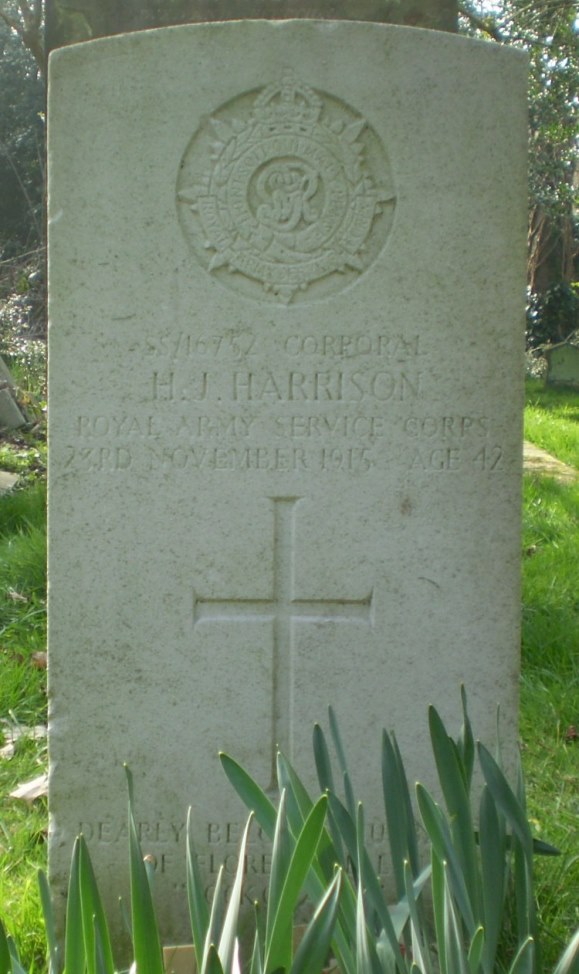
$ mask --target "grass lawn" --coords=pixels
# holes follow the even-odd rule
[[[521,742],[528,789],[528,811],[535,834],[561,848],[561,857],[537,860],[538,893],[547,969],[552,968],[573,930],[579,926],[579,745],[579,484],[557,484],[552,478],[536,475],[525,480],[523,565],[524,581],[522,682],[521,687]],[[38,776],[46,767],[46,740],[21,733],[46,722],[45,673],[42,654],[45,648],[45,524],[44,453],[42,393],[30,393],[39,421],[34,431],[0,444],[0,468],[20,473],[24,487],[0,499],[0,747],[18,733],[13,755],[0,751],[0,915],[17,938],[25,964],[43,970],[44,945],[35,870],[46,865],[46,802],[41,798],[29,804],[8,795],[21,782]],[[526,437],[571,465],[579,467],[579,394],[545,390],[541,383],[529,383],[526,416]]]
[[[553,842],[563,853],[559,859],[537,861],[538,899],[543,922],[546,954],[552,965],[562,942],[579,923],[579,484],[560,484],[550,477],[525,476],[524,495],[523,548],[523,633],[521,698],[521,734],[529,813],[536,834]],[[528,381],[525,430],[526,438],[579,470],[579,393],[545,387],[541,381]]]

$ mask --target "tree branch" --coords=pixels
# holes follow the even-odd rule
[[[34,0],[34,5],[32,9],[26,0],[19,0],[18,5],[20,19],[0,9],[0,19],[11,29],[15,31],[33,56],[41,76],[45,76],[46,60],[42,29],[42,5],[41,0]]]
[[[506,43],[506,38],[500,31],[491,17],[485,18],[480,17],[476,14],[463,3],[458,3],[458,13],[465,17],[474,28],[489,36],[499,43]]]

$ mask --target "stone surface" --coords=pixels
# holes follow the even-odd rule
[[[543,449],[525,440],[523,454],[524,472],[534,474],[542,474],[551,476],[563,483],[572,483],[577,479],[578,473],[576,469],[561,461]]]
[[[190,944],[185,946],[172,946],[164,947],[163,952],[163,961],[166,974],[195,974],[196,970],[196,965],[194,949]]]
[[[467,683],[476,732],[492,743],[499,701],[507,750],[516,742],[519,627],[519,520],[526,213],[525,58],[517,52],[438,33],[375,24],[255,21],[182,27],[103,40],[55,52],[50,87],[51,630],[50,634],[51,876],[57,894],[63,891],[73,836],[83,829],[110,905],[126,887],[124,760],[133,768],[142,851],[156,857],[159,909],[165,943],[187,942],[184,854],[185,809],[192,804],[200,856],[209,891],[223,856],[230,876],[245,814],[218,767],[217,751],[228,750],[268,787],[278,742],[312,783],[311,728],[332,702],[341,723],[359,795],[366,800],[369,844],[381,877],[386,877],[378,763],[381,726],[395,727],[412,776],[432,784],[425,709],[433,701],[454,729],[459,723],[459,683]],[[247,899],[259,898],[267,877],[268,853],[255,836],[248,864]]]

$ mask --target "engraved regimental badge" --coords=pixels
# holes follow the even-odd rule
[[[343,289],[371,265],[381,250],[393,222],[395,199],[388,158],[382,143],[367,121],[341,100],[308,87],[288,72],[279,83],[238,96],[215,111],[195,133],[182,159],[177,188],[178,213],[184,234],[199,262],[222,283],[251,297],[282,304],[315,300]]]

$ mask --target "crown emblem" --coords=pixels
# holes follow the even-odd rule
[[[303,126],[310,128],[318,122],[323,109],[322,101],[311,88],[299,82],[292,73],[286,72],[280,84],[273,84],[269,86],[256,98],[253,113],[254,117],[277,128],[282,128],[298,129]]]

